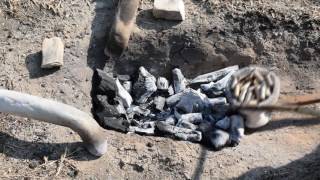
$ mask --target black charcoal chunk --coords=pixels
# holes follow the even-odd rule
[[[201,84],[201,86],[200,86],[202,90],[206,92],[211,91],[219,92],[220,91],[225,91],[225,90],[227,86],[227,84],[231,77],[236,71],[237,70],[232,70],[234,71],[231,71],[225,76],[223,78],[216,82],[211,82],[207,84]]]
[[[132,89],[132,82],[130,81],[124,81],[123,84],[124,89],[128,92],[131,93]]]
[[[185,90],[187,85],[187,81],[182,73],[180,69],[176,68],[172,70],[174,89],[175,93],[177,93],[181,92]]]
[[[100,82],[98,87],[99,89],[100,90],[104,92],[109,91],[109,90],[116,91],[116,83],[114,78],[103,71],[99,69],[97,69],[97,72],[100,79]]]
[[[154,98],[154,100],[155,108],[160,111],[164,111],[164,107],[166,102],[166,98],[165,98],[161,96],[158,96]]]
[[[129,119],[133,119],[135,115],[139,116],[148,117],[151,113],[152,112],[148,109],[138,106],[133,105],[129,108],[128,108],[126,112],[127,112],[127,115]]]
[[[101,79],[99,86],[99,89],[104,92],[110,91],[110,90],[115,92],[116,96],[118,96],[121,100],[125,108],[127,108],[131,106],[132,101],[133,101],[131,96],[123,87],[118,79],[114,79],[113,77],[108,75],[108,74],[101,70],[97,69],[98,74]]]
[[[181,121],[180,123],[179,121],[177,127],[180,127],[189,129],[194,130],[198,129],[198,126],[191,123],[187,121]]]
[[[227,117],[225,117],[222,119],[216,122],[215,126],[223,130],[228,130],[230,128],[231,122],[230,118],[226,116]]]
[[[118,96],[121,100],[124,106],[124,107],[129,108],[131,105],[133,100],[131,96],[124,88],[121,84],[119,80],[117,78],[116,83],[116,96]]]
[[[181,96],[180,100],[176,106],[179,110],[181,110],[185,113],[192,113],[199,112],[203,111],[206,105],[206,99],[207,99],[206,95],[192,89],[188,89],[188,91],[184,92],[185,93]]]
[[[172,116],[174,115],[170,116],[167,118],[166,118],[164,122],[170,125],[173,125],[174,126],[176,122],[176,120],[174,116]]]
[[[197,125],[201,123],[203,120],[203,118],[202,113],[190,113],[188,114],[183,114],[181,115],[179,121],[178,119],[178,124],[182,122],[188,122],[193,124],[197,124]]]
[[[153,93],[157,91],[156,80],[156,78],[147,71],[144,67],[140,67],[139,70],[139,76],[137,82],[136,81],[133,87],[133,92],[135,99],[136,102],[140,104],[145,103],[146,103],[148,99]]]
[[[228,132],[218,129],[213,129],[210,134],[210,142],[214,149],[218,150],[229,144],[229,140],[230,136]]]
[[[192,80],[190,84],[205,83],[213,82],[223,78],[224,77],[231,72],[237,71],[239,69],[238,65],[234,65],[236,66],[231,66],[217,71],[205,74],[198,76]]]
[[[159,131],[167,133],[173,135],[179,139],[185,140],[186,141],[190,141],[197,142],[201,141],[202,137],[202,135],[200,131],[193,130],[184,128],[182,128],[170,125],[162,121],[158,121],[156,124],[156,126]]]
[[[157,113],[156,114],[156,118],[155,116],[156,120],[161,121],[165,120],[171,116],[173,116],[170,110],[169,111],[165,111]]]
[[[140,125],[138,126],[130,126],[129,129],[130,132],[134,132],[140,134],[150,135],[154,135],[155,131],[155,122],[143,122],[145,123],[140,123]]]
[[[171,96],[175,94],[174,90],[171,84],[168,89],[168,94]]]
[[[206,102],[207,102],[209,107],[212,108],[213,108],[217,105],[226,105],[227,103],[227,99],[224,97],[219,97],[215,98],[208,98]]]
[[[130,81],[131,77],[128,75],[117,75],[117,78],[121,81]]]
[[[167,98],[166,101],[167,106],[171,107],[172,106],[173,106],[180,101],[181,98],[184,94],[184,92],[180,92],[180,93],[175,94]]]
[[[244,135],[244,119],[239,115],[234,115],[230,117],[231,121],[230,134],[231,145],[235,146],[239,144],[241,139]]]
[[[96,103],[100,107],[98,108],[102,110],[98,113],[102,116],[113,116],[117,117],[121,115],[126,114],[126,111],[124,107],[123,106],[121,101],[119,102],[115,101],[113,105],[108,102],[108,99],[106,95],[97,95]]]
[[[159,77],[157,80],[157,89],[160,90],[168,90],[169,86],[169,83],[167,79],[163,77]]]
[[[110,128],[111,128],[125,132],[127,132],[129,129],[130,123],[131,122],[123,118],[115,117],[103,117],[103,121],[104,125]]]

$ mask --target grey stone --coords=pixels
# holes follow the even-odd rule
[[[133,89],[133,93],[135,97],[135,101],[140,104],[145,103],[146,103],[149,97],[157,90],[156,81],[155,77],[148,72],[144,67],[140,67],[139,70],[139,77],[136,83],[134,84]]]
[[[173,80],[173,85],[175,93],[179,93],[185,90],[187,85],[187,81],[182,73],[180,69],[176,68],[172,70]]]
[[[185,18],[185,9],[183,0],[154,0],[154,3],[153,14],[155,18],[161,18],[171,20],[184,20]]]

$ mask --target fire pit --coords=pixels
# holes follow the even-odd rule
[[[114,76],[101,70],[97,70],[97,74],[99,78],[98,90],[94,98],[95,106],[95,114],[99,121],[104,127],[126,132],[130,132],[147,135],[168,135],[177,139],[195,142],[201,142],[210,144],[214,149],[219,149],[227,145],[236,146],[244,135],[245,124],[250,126],[253,119],[249,112],[245,111],[235,112],[229,111],[230,106],[245,103],[250,103],[259,96],[252,89],[256,84],[261,89],[260,85],[266,81],[268,76],[272,86],[269,85],[269,94],[265,95],[265,88],[262,99],[259,103],[271,104],[277,101],[279,93],[279,85],[278,78],[272,73],[270,76],[265,69],[259,68],[252,68],[239,70],[239,66],[231,66],[220,70],[198,76],[193,79],[186,79],[180,69],[176,68],[172,70],[172,77],[169,81],[166,77],[156,77],[147,71],[144,67],[140,67],[136,78],[126,75],[120,75]],[[243,116],[247,119],[245,122]]]

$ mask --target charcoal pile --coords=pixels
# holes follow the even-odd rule
[[[226,97],[227,86],[232,82],[232,95],[236,96],[236,100],[251,102],[255,98],[264,99],[263,95],[256,97],[249,94],[247,92],[253,93],[254,89],[251,85],[234,82],[234,81],[245,82],[241,79],[232,78],[235,73],[239,71],[239,66],[231,66],[217,71],[201,75],[192,79],[185,78],[181,70],[177,68],[172,70],[172,76],[170,80],[164,77],[155,77],[144,68],[140,66],[137,76],[134,78],[127,75],[119,75],[115,76],[108,74],[101,70],[97,70],[100,81],[98,88],[99,92],[96,96],[95,101],[96,107],[95,112],[101,124],[109,128],[125,132],[131,132],[148,135],[167,135],[182,140],[209,143],[214,149],[219,149],[227,145],[237,145],[244,134],[245,120],[240,114],[233,114],[228,111],[230,99]],[[267,96],[271,96],[267,88],[263,88],[263,93]],[[259,78],[262,78],[258,75],[255,79],[259,85],[259,94],[261,90]],[[271,87],[271,84],[266,84],[266,87]],[[243,89],[247,89],[245,93]]]

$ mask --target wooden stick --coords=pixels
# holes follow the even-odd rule
[[[54,101],[26,94],[8,90],[0,89],[0,112],[13,114],[19,116],[26,117],[50,123],[67,127],[71,128],[79,134],[84,142],[86,147],[90,153],[96,156],[102,156],[107,150],[107,141],[105,137],[104,130],[91,116],[86,113],[79,110],[71,106]]]
[[[235,106],[231,109],[236,110],[243,110],[262,111],[271,111],[290,112],[294,112],[313,116],[320,117],[320,110],[317,110],[306,107],[301,106],[297,106],[279,105],[261,106],[243,105],[241,106]]]

